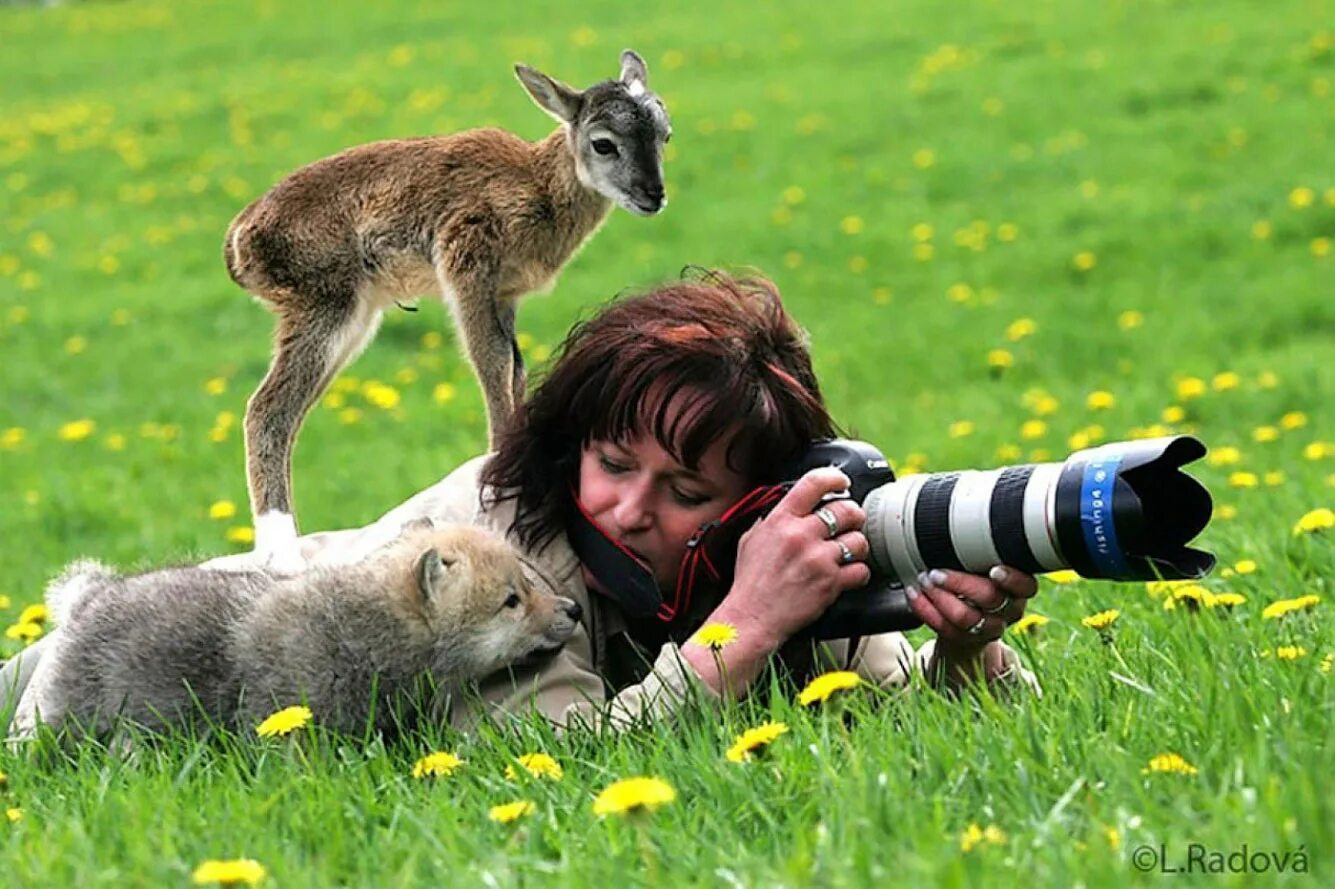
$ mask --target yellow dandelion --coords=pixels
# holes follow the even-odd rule
[[[1172,773],[1188,775],[1194,775],[1198,773],[1198,769],[1189,763],[1182,757],[1175,753],[1164,753],[1152,757],[1141,774],[1162,773]]]
[[[313,716],[310,709],[304,706],[293,706],[281,710],[274,713],[261,722],[256,728],[256,734],[263,738],[287,735],[306,726]]]
[[[0,594],[0,610],[8,609],[11,605],[10,597],[6,595]]]
[[[785,203],[791,206],[796,206],[802,204],[806,199],[806,192],[801,186],[793,185],[785,188],[782,193],[782,198]]]
[[[1018,635],[1033,633],[1050,622],[1049,618],[1040,614],[1034,613],[1025,615],[1011,625],[1010,631]]]
[[[1332,251],[1332,239],[1325,236],[1318,236],[1310,241],[1310,249],[1312,254],[1320,259],[1329,256]]]
[[[42,625],[34,622],[18,622],[6,628],[5,637],[9,639],[22,642],[26,645],[30,644],[42,636],[44,632]]]
[[[1244,471],[1237,471],[1230,474],[1228,478],[1228,483],[1231,487],[1240,488],[1253,488],[1257,486],[1259,482],[1257,475],[1255,473]]]
[[[1116,609],[1110,609],[1082,618],[1081,621],[1082,625],[1088,628],[1101,631],[1110,628],[1120,615],[1120,611]]]
[[[707,647],[715,651],[719,651],[737,638],[738,634],[737,628],[729,624],[716,622],[707,624],[700,628],[690,640],[696,644]]]
[[[1035,333],[1037,329],[1036,323],[1032,318],[1022,317],[1010,323],[1007,328],[1005,334],[1010,341],[1016,342]]]
[[[1216,607],[1231,608],[1236,607],[1243,604],[1247,601],[1245,596],[1234,592],[1216,593],[1207,605],[1212,608]]]
[[[362,386],[361,393],[366,400],[373,405],[384,410],[389,410],[398,406],[401,401],[401,395],[394,387],[375,381],[369,381]]]
[[[1012,353],[1007,350],[1001,349],[992,349],[987,356],[987,363],[990,368],[996,371],[1004,370],[1013,366],[1014,362],[1014,357]]]
[[[1235,572],[1242,575],[1254,573],[1258,567],[1256,562],[1250,559],[1238,560],[1233,566]]]
[[[748,761],[752,754],[762,750],[779,737],[788,731],[787,724],[780,722],[767,722],[759,726],[747,730],[736,738],[733,744],[727,751],[725,755],[726,759],[731,762],[740,763]]]
[[[1113,407],[1116,401],[1115,397],[1112,393],[1102,390],[1091,392],[1087,398],[1087,407],[1092,410],[1104,410]]]
[[[257,886],[267,875],[266,869],[257,861],[250,859],[234,859],[232,860],[210,860],[202,863],[193,871],[192,882],[196,885],[219,884],[223,886]]]
[[[676,800],[676,793],[672,786],[662,779],[654,777],[633,777],[615,782],[600,792],[593,802],[594,814],[601,817],[613,814],[622,815],[645,811],[651,811]]]
[[[1293,645],[1294,646],[1280,646],[1275,649],[1275,657],[1280,660],[1294,661],[1307,655],[1308,651],[1305,647]]]
[[[974,823],[970,823],[962,834],[960,840],[961,851],[968,853],[981,844],[1002,845],[1007,841],[1005,833],[993,825],[988,825],[985,829]]]
[[[440,751],[431,753],[419,759],[414,765],[411,773],[414,778],[421,779],[427,777],[447,777],[451,775],[465,763],[453,753]]]
[[[1119,314],[1117,321],[1119,328],[1125,331],[1134,329],[1143,325],[1144,321],[1144,317],[1143,313],[1137,310],[1126,310]]]
[[[25,429],[21,427],[8,427],[0,435],[0,449],[8,450],[16,448],[23,443],[26,439],[27,434]]]
[[[1312,533],[1325,530],[1335,527],[1335,513],[1332,509],[1323,507],[1311,511],[1303,515],[1295,525],[1293,530],[1293,534]]]
[[[1286,430],[1292,430],[1304,427],[1308,424],[1308,418],[1306,414],[1300,411],[1287,412],[1282,416],[1279,422],[1280,427]]]
[[[1270,239],[1273,233],[1273,224],[1268,220],[1261,219],[1254,222],[1251,227],[1251,234],[1254,239],[1259,240],[1266,240]]]
[[[358,423],[362,420],[363,412],[359,409],[355,407],[349,407],[339,412],[338,416],[339,422],[345,425],[353,425]]]
[[[1087,272],[1093,269],[1097,264],[1097,259],[1095,254],[1091,251],[1081,251],[1074,256],[1072,260],[1072,266],[1078,271],[1083,272]]]
[[[545,778],[560,781],[563,777],[563,770],[559,763],[552,757],[544,753],[529,753],[517,757],[517,764],[534,777]],[[507,779],[514,780],[519,776],[513,764],[506,767],[505,775]]]
[[[68,354],[75,355],[83,353],[87,348],[88,342],[86,338],[82,336],[76,335],[67,339],[64,345],[64,349]]]
[[[439,349],[443,343],[443,335],[437,331],[430,331],[422,335],[421,344],[424,350],[432,350]]]
[[[1033,440],[1041,437],[1047,433],[1047,424],[1043,420],[1035,419],[1030,419],[1023,423],[1020,428],[1020,435],[1022,439],[1029,440]]]
[[[927,169],[931,167],[935,164],[936,158],[934,151],[927,148],[922,148],[915,151],[912,156],[912,161],[915,167],[922,169]]]
[[[1211,387],[1216,391],[1229,391],[1237,388],[1241,382],[1241,377],[1237,372],[1227,371],[1215,374],[1211,381]]]
[[[1183,401],[1199,397],[1207,391],[1205,381],[1196,377],[1184,377],[1177,382],[1176,387],[1177,399]]]
[[[434,387],[432,395],[433,401],[437,404],[444,404],[448,403],[454,399],[456,395],[456,388],[452,383],[446,382],[441,382]]]
[[[1212,513],[1212,517],[1223,520],[1230,520],[1236,518],[1238,511],[1236,506],[1229,504],[1219,504]]]
[[[974,296],[974,289],[967,283],[960,282],[954,284],[947,288],[946,295],[952,302],[961,303],[966,303],[972,300]]]
[[[6,809],[6,814],[7,820],[11,823],[16,823],[22,820],[24,814],[21,808],[14,807],[10,807]]]
[[[207,395],[218,396],[224,394],[227,388],[227,380],[222,377],[216,377],[208,379],[204,384],[204,389]]]
[[[1328,653],[1323,657],[1319,668],[1322,673],[1328,674],[1332,672],[1332,666],[1335,665],[1335,653]]]
[[[1315,192],[1312,188],[1305,186],[1298,186],[1291,190],[1288,198],[1290,206],[1296,209],[1304,209],[1310,207],[1315,201]]]
[[[255,533],[253,527],[249,526],[233,526],[225,531],[225,539],[229,542],[241,545],[249,545],[255,543]]]
[[[488,811],[489,820],[502,824],[509,824],[535,811],[536,807],[532,801],[520,800],[514,802],[492,806]]]
[[[1216,449],[1207,456],[1206,460],[1209,465],[1216,466],[1224,466],[1236,464],[1241,461],[1242,457],[1240,450],[1232,446],[1224,446]]]
[[[1080,581],[1082,578],[1076,571],[1068,569],[1064,569],[1050,572],[1042,576],[1051,582],[1059,584],[1067,584]]]
[[[1275,426],[1267,425],[1263,425],[1254,429],[1252,433],[1253,440],[1259,443],[1267,443],[1275,441],[1279,438],[1279,431]]]
[[[833,671],[817,676],[808,683],[800,693],[798,699],[799,704],[806,706],[819,702],[824,702],[837,692],[855,688],[860,685],[862,681],[855,672],[848,671]]]
[[[224,499],[215,502],[209,507],[208,514],[210,519],[217,520],[224,520],[232,518],[236,515],[237,510],[236,506],[232,501]]]
[[[998,225],[996,232],[997,241],[1008,243],[1015,241],[1018,236],[1019,232],[1018,226],[1013,223],[1006,222]]]
[[[911,238],[917,243],[925,243],[931,241],[934,236],[934,227],[930,224],[925,222],[921,222],[914,225],[910,231]]]
[[[915,244],[912,252],[915,260],[919,262],[930,262],[934,256],[934,248],[932,244],[925,243]]]
[[[72,442],[84,440],[90,436],[96,428],[93,420],[87,418],[63,424],[59,429],[57,435],[60,440]]]
[[[1324,458],[1331,453],[1335,453],[1335,449],[1323,442],[1319,441],[1314,441],[1305,446],[1302,452],[1304,459],[1311,461],[1318,461]]]
[[[1262,613],[1262,619],[1277,619],[1288,614],[1313,608],[1320,603],[1320,596],[1310,594],[1296,598],[1276,601],[1265,607]]]
[[[44,624],[49,618],[49,612],[46,605],[38,603],[26,607],[21,613],[18,619],[18,623],[27,623]]]
[[[959,438],[966,437],[973,434],[975,427],[973,421],[963,420],[951,423],[948,429],[948,435],[952,438]]]
[[[1286,478],[1285,474],[1281,471],[1267,471],[1263,476],[1263,481],[1266,486],[1274,487],[1283,484]]]
[[[847,235],[856,235],[862,232],[864,228],[864,223],[861,217],[854,215],[845,216],[841,221],[840,226],[841,231]]]

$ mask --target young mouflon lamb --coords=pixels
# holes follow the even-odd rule
[[[645,62],[630,50],[622,52],[620,77],[577,90],[523,64],[515,72],[533,100],[561,124],[551,135],[533,144],[500,129],[478,129],[445,136],[383,141],[355,147],[296,170],[244,210],[231,222],[223,248],[230,277],[276,313],[275,353],[269,371],[248,402],[245,419],[246,464],[258,555],[271,570],[294,571],[301,567],[291,489],[291,461],[295,438],[307,413],[341,369],[371,340],[386,309],[402,299],[437,291],[451,309],[462,347],[480,382],[487,410],[489,440],[493,448],[524,392],[525,376],[515,328],[517,302],[524,294],[550,286],[564,264],[605,219],[614,203],[637,215],[656,215],[666,204],[662,170],[663,149],[671,134],[664,102],[649,89]]]

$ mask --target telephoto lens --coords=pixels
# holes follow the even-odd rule
[[[1204,529],[1213,510],[1209,491],[1180,468],[1206,455],[1206,447],[1193,436],[1183,435],[1109,444],[1077,452],[1062,462],[918,475],[896,480],[883,454],[865,442],[839,440],[817,443],[802,460],[801,471],[832,464],[850,477],[850,496],[865,509],[872,578],[866,589],[845,593],[812,628],[815,638],[836,638],[910,628],[920,624],[902,592],[923,571],[939,568],[986,574],[994,565],[1005,564],[1034,575],[1069,568],[1086,578],[1125,581],[1201,578],[1215,566],[1214,555],[1185,545]]]

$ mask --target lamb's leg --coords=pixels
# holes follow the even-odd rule
[[[256,533],[255,551],[258,563],[272,570],[290,572],[303,568],[292,504],[291,464],[294,441],[305,417],[339,371],[367,344],[377,327],[382,313],[351,293],[335,300],[327,296],[319,301],[319,310],[291,310],[279,315],[274,359],[264,380],[248,402],[245,421],[246,457],[250,498]]]

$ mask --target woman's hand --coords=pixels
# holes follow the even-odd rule
[[[848,490],[849,480],[840,470],[824,466],[801,477],[767,516],[749,529],[740,539],[732,589],[706,621],[729,624],[737,630],[737,639],[718,653],[725,663],[727,684],[733,692],[741,692],[759,672],[766,659],[799,630],[818,618],[844,591],[865,585],[871,577],[866,563],[870,546],[862,530],[866,515],[859,505],[848,499],[820,504],[824,496]],[[686,658],[708,684],[721,692],[723,682],[710,651],[690,642],[682,648]]]
[[[1037,593],[1037,582],[1034,577],[1012,568],[997,566],[985,577],[960,572],[936,569],[919,575],[918,583],[907,588],[911,609],[938,634],[934,659],[953,677],[976,676],[980,666],[988,679],[994,679],[1008,669],[1000,639],[1006,627],[1023,616],[1028,600]]]

